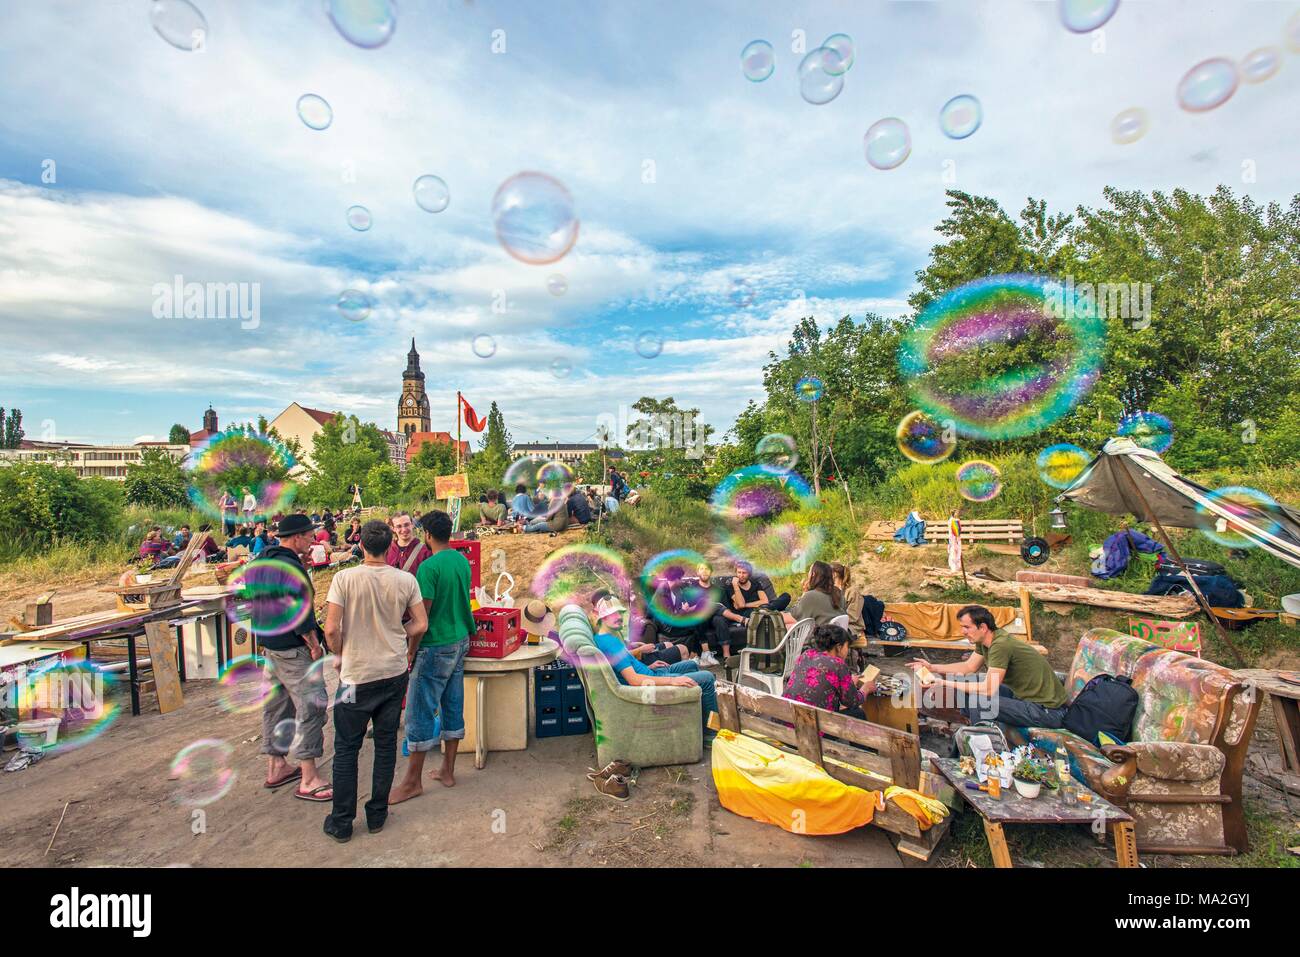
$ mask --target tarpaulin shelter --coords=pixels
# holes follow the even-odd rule
[[[1222,497],[1177,473],[1154,452],[1141,447],[1128,438],[1112,438],[1057,500],[1068,499],[1084,507],[1115,515],[1130,514],[1140,521],[1167,526],[1237,533],[1265,552],[1300,568],[1300,511],[1283,504],[1245,504]]]

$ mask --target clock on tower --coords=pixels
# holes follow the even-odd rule
[[[420,368],[419,356],[413,337],[402,381],[402,392],[399,399],[398,414],[398,430],[408,437],[415,432],[430,432],[430,407],[424,383],[424,375]]]

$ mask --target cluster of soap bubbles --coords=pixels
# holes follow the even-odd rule
[[[231,429],[209,437],[192,452],[186,464],[189,481],[186,494],[198,510],[215,519],[223,518],[221,503],[227,493],[233,496],[242,511],[245,489],[254,496],[256,503],[254,518],[262,520],[289,507],[297,493],[297,484],[285,477],[297,462],[284,443],[262,433],[249,434],[238,429]]]
[[[977,502],[987,502],[996,497],[1002,491],[1001,472],[994,464],[981,460],[972,460],[962,464],[955,473],[959,494],[968,501]]]
[[[804,376],[798,380],[795,386],[796,397],[801,401],[808,402],[815,402],[821,399],[824,392],[824,384],[820,377],[811,374]]]
[[[896,443],[901,453],[911,461],[923,464],[935,464],[948,458],[957,449],[955,424],[944,425],[920,410],[909,413],[901,420],[896,430]]]
[[[562,508],[567,508],[567,500],[575,485],[575,476],[572,468],[564,462],[543,460],[531,458],[521,458],[510,464],[502,478],[501,485],[508,497],[512,496],[517,486],[522,484],[530,494],[539,493],[545,498],[544,502],[534,506],[533,517],[552,517]]]
[[[698,569],[707,563],[704,556],[692,550],[676,549],[653,556],[645,565],[640,580],[641,589],[649,614],[665,624],[689,628],[710,619],[721,595],[716,583],[705,587],[699,583]]]
[[[518,260],[530,264],[548,264],[558,261],[572,248],[578,236],[579,224],[572,195],[564,185],[545,173],[526,171],[512,176],[499,187],[492,201],[492,217],[497,237],[505,251]]]
[[[192,743],[180,750],[171,762],[169,780],[173,782],[173,798],[177,803],[191,807],[202,807],[213,803],[226,795],[234,785],[237,775],[233,767],[234,747],[226,742],[214,739],[203,739]]]
[[[719,542],[734,559],[747,561],[769,575],[803,572],[819,553],[824,539],[819,501],[799,474],[790,471],[757,464],[737,470],[725,477],[711,493],[710,504],[716,520]]]
[[[1094,302],[1077,298],[1077,291],[1039,276],[1009,275],[984,278],[964,285],[935,300],[920,313],[899,348],[899,366],[920,409],[940,421],[951,418],[960,436],[996,441],[1037,433],[1071,410],[1098,380],[1106,326],[1098,317]],[[1009,367],[997,373],[982,373],[999,349],[1007,349]],[[1022,358],[1026,349],[1034,352],[1035,358]]]
[[[1038,474],[1043,482],[1056,489],[1067,489],[1079,476],[1091,461],[1089,454],[1079,446],[1067,443],[1052,445],[1042,450],[1037,456],[1036,463]]]
[[[1173,425],[1165,415],[1148,411],[1137,411],[1122,417],[1118,425],[1117,434],[1130,439],[1140,447],[1162,454],[1172,446],[1174,439]]]
[[[228,579],[233,592],[227,607],[231,621],[246,621],[255,635],[277,635],[292,631],[304,622],[313,612],[310,601],[311,587],[302,569],[291,562],[264,558],[237,568]]]
[[[805,55],[798,67],[799,90],[803,100],[814,105],[823,105],[835,99],[843,89],[844,76],[854,63],[854,46],[852,38],[841,32],[827,38],[823,44]],[[745,45],[741,52],[741,66],[744,77],[752,83],[763,82],[773,74],[775,67],[775,56],[771,42],[757,38]]]
[[[1201,521],[1201,531],[1214,542],[1226,548],[1251,548],[1258,544],[1257,539],[1246,533],[1246,529],[1252,529],[1276,536],[1282,527],[1277,516],[1282,512],[1278,504],[1268,493],[1244,486],[1228,486],[1210,492],[1207,497],[1210,504],[1198,503],[1197,514]]]
[[[799,460],[796,441],[793,437],[783,434],[769,434],[760,439],[756,446],[755,459],[758,464],[780,471],[789,471],[795,468]]]
[[[115,697],[121,683],[118,676],[89,661],[55,658],[39,664],[22,673],[17,681],[6,690],[19,711],[28,711],[38,717],[60,716],[60,726],[55,743],[47,744],[42,738],[33,742],[34,746],[47,753],[59,753],[80,747],[100,737],[121,715],[121,706],[110,698]]]

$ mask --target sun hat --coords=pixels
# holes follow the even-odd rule
[[[532,599],[521,607],[521,627],[526,633],[543,637],[555,629],[555,617],[543,601],[538,599]]]

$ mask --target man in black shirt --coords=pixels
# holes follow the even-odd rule
[[[266,582],[291,589],[301,588],[304,594],[294,597],[294,603],[305,602],[306,612],[300,623],[285,631],[269,627],[272,616],[266,614],[268,631],[256,635],[267,665],[270,686],[263,707],[263,752],[270,757],[265,787],[275,788],[302,777],[294,796],[311,802],[332,802],[332,787],[320,776],[315,762],[323,755],[324,729],[328,699],[322,669],[312,666],[325,653],[314,609],[314,591],[302,559],[309,551],[313,540],[313,524],[307,516],[296,514],[285,517],[278,526],[278,544],[266,547],[248,569],[273,560],[285,566],[285,583],[277,576],[266,576]],[[256,570],[245,580],[259,582]],[[298,761],[297,768],[289,765],[285,757]]]
[[[586,496],[580,488],[575,486],[568,498],[567,505],[569,514],[576,524],[585,525],[591,522],[592,516],[590,505]]]

